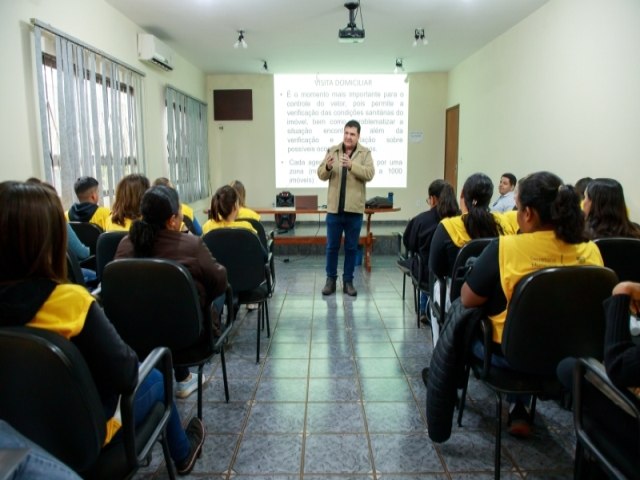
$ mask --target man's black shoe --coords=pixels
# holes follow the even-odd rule
[[[336,278],[327,277],[325,285],[323,289],[322,290],[322,294],[325,295],[330,295],[336,292]]]
[[[343,286],[343,293],[345,293],[350,296],[354,297],[357,296],[357,291],[351,282],[345,282]]]

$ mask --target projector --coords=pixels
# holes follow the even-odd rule
[[[352,27],[347,27],[338,31],[338,36],[339,42],[344,43],[363,43],[365,36],[365,30]]]

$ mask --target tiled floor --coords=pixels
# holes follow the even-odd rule
[[[226,350],[231,399],[225,404],[218,356],[206,370],[208,379],[204,393],[204,419],[208,432],[202,455],[189,478],[294,480],[347,479],[375,480],[450,479],[493,478],[493,427],[494,397],[481,383],[472,379],[462,428],[454,426],[450,440],[443,444],[435,444],[428,439],[425,411],[426,391],[420,376],[421,369],[428,364],[432,350],[429,329],[417,329],[409,289],[404,303],[402,299],[402,277],[392,256],[379,255],[371,274],[358,267],[355,282],[359,294],[355,300],[341,293],[323,298],[320,291],[325,282],[323,256],[291,257],[287,263],[277,262],[277,292],[270,301],[271,339],[263,331],[261,361],[255,364],[256,313],[241,309],[236,329]],[[571,415],[552,402],[539,402],[533,438],[522,441],[503,435],[502,478],[553,479],[572,478],[573,431]],[[156,448],[152,465],[138,474],[137,478],[167,478],[160,450]],[[195,396],[178,403],[184,422],[195,413]]]

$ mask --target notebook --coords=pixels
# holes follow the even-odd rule
[[[318,207],[318,195],[296,195],[294,198],[295,206],[296,210],[316,210]]]

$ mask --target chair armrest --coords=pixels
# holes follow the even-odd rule
[[[171,353],[167,347],[155,347],[138,367],[138,381],[133,391],[121,396],[120,404],[122,421],[122,432],[126,456],[129,464],[134,468],[142,464],[145,460],[168,421],[170,416],[174,399],[173,394],[173,367]],[[150,374],[154,368],[160,371],[163,377],[164,408],[162,417],[145,443],[136,448],[136,432],[134,410],[134,402],[138,389]]]
[[[270,230],[267,234],[267,250],[272,253],[273,253],[274,249],[275,239],[275,232],[274,230]]]
[[[575,364],[573,377],[575,398],[574,415],[577,428],[582,425],[582,410],[583,406],[582,397],[582,377],[611,401],[616,406],[632,417],[640,418],[640,412],[635,404],[610,380],[602,363],[592,358],[580,358]]]

